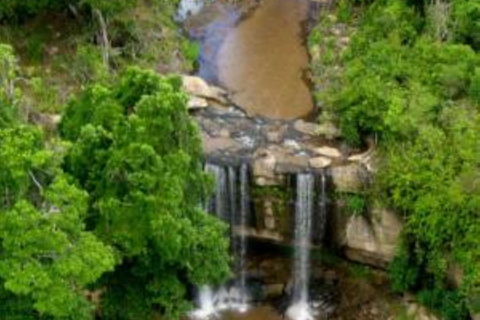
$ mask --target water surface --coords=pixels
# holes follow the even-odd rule
[[[235,6],[218,1],[208,5],[200,14],[193,18],[194,23],[188,27],[193,36],[200,34],[202,49],[199,75],[225,87],[230,91],[233,102],[252,113],[272,118],[289,119],[307,116],[313,109],[313,102],[309,86],[305,79],[305,74],[308,69],[309,57],[305,43],[306,31],[303,26],[308,16],[309,0],[262,0],[259,6],[242,19]],[[210,18],[208,26],[197,27]]]

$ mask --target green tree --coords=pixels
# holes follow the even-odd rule
[[[9,317],[23,319],[36,315],[52,316],[56,319],[93,319],[92,306],[85,297],[85,290],[105,272],[113,269],[114,262],[113,251],[97,239],[94,234],[85,230],[84,220],[87,212],[87,194],[70,183],[60,168],[62,155],[46,149],[43,145],[43,139],[39,130],[24,125],[0,130],[0,218],[0,282],[3,286],[0,293],[8,299],[5,303]]]
[[[18,64],[12,47],[8,45],[0,43],[0,129],[15,121],[17,117],[18,103],[20,93],[16,83],[18,79]]]
[[[220,282],[228,275],[228,243],[224,236],[225,226],[215,218],[205,213],[200,206],[209,191],[210,179],[202,171],[200,141],[197,128],[186,111],[186,99],[180,88],[180,81],[176,78],[163,78],[152,72],[130,67],[117,82],[110,86],[91,86],[68,105],[61,128],[62,135],[73,143],[64,168],[90,193],[90,211],[89,226],[104,242],[113,246],[121,262],[114,272],[105,276],[103,283],[106,289],[102,309],[107,318],[118,319],[143,319],[157,311],[175,318],[189,307],[186,294],[189,285]]]

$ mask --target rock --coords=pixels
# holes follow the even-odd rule
[[[411,319],[416,320],[439,320],[439,318],[437,317],[427,309],[425,307],[421,306],[416,303],[410,303],[407,308],[407,314]]]
[[[276,226],[274,214],[273,210],[273,206],[272,202],[267,200],[267,201],[264,202],[264,224],[266,229],[270,231],[274,231]]]
[[[453,287],[458,288],[461,286],[462,281],[464,277],[464,271],[462,267],[457,263],[455,263],[451,262],[448,267],[447,274],[447,278],[449,282]]]
[[[325,157],[321,156],[322,157],[311,158],[309,161],[309,165],[313,168],[318,169],[322,169],[327,167],[331,165],[332,161],[330,158]]]
[[[295,173],[303,170],[309,167],[309,160],[307,156],[293,155],[288,154],[284,154],[280,157],[277,157],[277,163],[276,167],[275,172],[281,174]]]
[[[304,134],[309,135],[316,135],[318,131],[318,125],[314,123],[310,123],[306,122],[303,120],[298,120],[296,121],[295,121],[293,126],[295,130]]]
[[[182,80],[183,86],[184,91],[191,96],[193,96],[206,99],[210,99],[218,102],[222,104],[228,104],[227,94],[226,91],[220,88],[209,85],[206,81],[199,77],[186,75],[181,76]]]
[[[301,150],[301,148],[300,144],[296,141],[291,139],[288,139],[284,141],[283,146],[291,151],[297,151]]]
[[[282,134],[280,132],[276,131],[270,131],[268,132],[267,133],[267,140],[272,143],[280,143],[282,139]]]
[[[32,112],[28,114],[29,120],[29,121],[34,123],[44,128],[45,130],[50,131],[55,131],[60,123],[62,119],[62,116],[58,114],[52,114],[42,113]]]
[[[260,149],[255,152],[254,156],[253,167],[253,174],[256,184],[262,186],[273,185],[277,185],[283,181],[277,177],[275,173],[275,168],[277,161],[273,153],[265,149]]]
[[[263,286],[263,299],[270,299],[282,296],[283,295],[284,287],[285,287],[284,284],[280,284],[282,283],[278,284],[268,284]]]
[[[202,128],[205,131],[210,135],[213,136],[219,136],[218,132],[219,132],[224,129],[221,122],[220,124],[219,121],[217,121],[207,118],[201,118],[199,121]]]
[[[348,45],[350,42],[350,38],[348,37],[340,37],[339,42],[340,45],[343,46],[348,46]]]
[[[272,143],[280,143],[282,140],[287,128],[286,126],[272,126],[268,128],[267,131],[266,136],[267,134],[267,140]]]
[[[393,259],[399,235],[403,227],[402,221],[394,212],[381,208],[373,208],[371,214],[370,220],[363,216],[353,216],[349,218],[346,224],[345,240],[346,256],[352,260],[384,268]]]
[[[338,166],[332,167],[331,172],[333,184],[337,192],[361,192],[369,178],[368,172],[361,166],[357,164],[351,164],[344,166]]]
[[[314,152],[321,155],[332,158],[340,158],[342,155],[340,151],[338,149],[326,146],[323,147],[315,148],[312,149],[313,153]]]
[[[190,110],[200,109],[205,108],[208,106],[208,101],[204,98],[194,96],[190,96],[187,104],[187,108]]]
[[[237,151],[241,148],[241,144],[236,141],[232,139],[219,137],[215,138],[209,136],[205,134],[203,134],[203,147],[204,151],[206,154],[210,154],[217,151],[228,151],[233,152]]]
[[[325,272],[323,276],[324,279],[327,284],[332,284],[336,283],[339,279],[338,275],[337,274],[334,270],[329,270]]]
[[[183,89],[184,89],[186,93],[196,96],[201,97],[207,97],[211,95],[211,91],[210,87],[207,83],[206,81],[199,77],[186,75],[184,75],[180,78],[182,79]]]
[[[218,133],[218,137],[226,138],[230,138],[230,132],[225,128],[221,129]]]
[[[340,131],[336,126],[331,123],[324,123],[317,126],[317,131],[315,132],[319,135],[325,136],[326,138],[331,139],[339,138],[341,136],[341,132]]]

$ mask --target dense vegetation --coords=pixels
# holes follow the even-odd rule
[[[382,159],[372,194],[403,215],[406,222],[402,244],[391,267],[392,283],[395,290],[418,292],[419,299],[430,306],[440,310],[447,319],[464,319],[467,315],[466,306],[474,312],[480,311],[480,90],[480,1],[453,0],[449,1],[403,1],[399,0],[357,1],[344,0],[338,3],[335,16],[326,16],[312,34],[309,45],[327,58],[313,65],[318,84],[327,89],[317,96],[325,105],[321,121],[336,121],[340,126],[346,139],[353,145],[361,144],[367,136],[378,142],[378,153]],[[462,271],[460,292],[452,291],[447,276],[454,267]],[[341,34],[345,37],[339,40],[337,34]],[[336,27],[340,32],[332,32]]]
[[[33,61],[28,59],[28,54],[20,54],[23,60],[19,61],[11,45],[0,44],[0,319],[93,319],[96,312],[105,319],[147,319],[159,315],[174,319],[190,308],[191,289],[197,285],[222,281],[229,273],[228,242],[223,224],[203,211],[201,207],[212,188],[211,179],[203,173],[200,140],[196,126],[187,113],[185,96],[178,78],[159,76],[156,72],[128,64],[144,65],[146,60],[123,56],[124,61],[103,59],[102,53],[114,53],[112,46],[88,41],[76,48],[78,56],[87,47],[83,62],[90,67],[72,75],[71,92],[75,94],[59,107],[48,104],[61,101],[51,97],[42,73],[29,74],[30,62],[40,71],[44,69],[44,60]],[[111,21],[121,22],[123,15],[139,9],[143,1],[1,1],[0,18],[9,34],[15,34],[31,21],[53,12],[82,28],[87,35],[90,21],[96,18],[86,12],[98,10],[109,31],[116,30]],[[28,123],[40,111],[65,110],[59,128],[59,134]],[[60,71],[51,77],[60,84],[66,70]],[[162,52],[156,52],[152,59],[162,60]],[[124,47],[134,43],[122,36]],[[21,49],[22,45],[12,39],[12,44]],[[78,23],[72,12],[84,19]],[[158,5],[173,6],[167,2]]]

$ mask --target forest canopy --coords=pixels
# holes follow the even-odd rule
[[[181,92],[179,78],[162,77],[154,72],[131,67],[110,84],[95,83],[88,86],[69,102],[60,125],[60,138],[46,138],[40,129],[26,123],[16,115],[15,95],[21,96],[21,88],[13,86],[13,91],[2,90],[0,168],[0,277],[2,302],[0,312],[12,319],[93,319],[94,306],[85,293],[103,292],[101,311],[105,317],[113,319],[129,319],[146,318],[158,312],[174,319],[189,308],[188,295],[192,285],[220,282],[229,274],[228,240],[224,237],[225,229],[222,223],[204,212],[201,205],[210,192],[212,183],[202,168],[202,157],[197,127],[187,113],[185,95]],[[15,78],[16,61],[11,48],[3,45],[0,52],[8,68],[2,73],[7,81]]]
[[[377,142],[380,162],[371,195],[372,201],[380,201],[393,208],[404,217],[406,223],[401,244],[391,268],[392,286],[396,291],[415,291],[420,301],[441,312],[446,319],[463,319],[468,316],[467,308],[476,313],[480,308],[480,159],[480,103],[479,98],[480,53],[480,1],[403,1],[399,0],[359,1],[342,0],[337,3],[336,12],[339,22],[326,16],[310,37],[310,46],[321,45],[323,55],[333,57],[322,61],[313,67],[318,82],[326,76],[331,80],[317,98],[326,103],[319,121],[333,120],[339,124],[346,140],[353,145],[360,145],[367,139]],[[328,30],[336,23],[343,25],[346,30],[350,30],[348,46],[335,57]],[[451,287],[449,274],[456,265],[464,272],[460,292]]]

